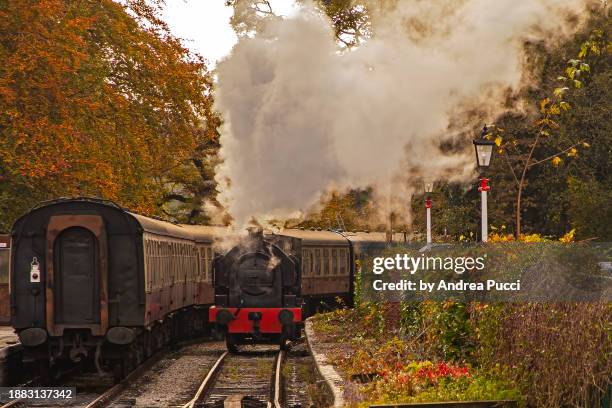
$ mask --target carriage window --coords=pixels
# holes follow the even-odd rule
[[[159,287],[163,287],[164,285],[164,270],[165,270],[163,262],[164,262],[164,250],[163,245],[160,241],[158,244],[158,257],[157,264],[159,269],[158,272],[159,273],[158,277],[159,281],[158,283]]]
[[[309,265],[310,259],[310,251],[306,249],[304,249],[302,255],[302,276],[308,276],[310,272],[309,268],[310,264]]]
[[[172,271],[173,263],[173,244],[169,243],[166,246],[167,255],[166,256],[166,267],[167,265],[166,272],[167,280],[166,285],[171,285],[173,281],[172,282],[173,270]]]
[[[176,281],[182,281],[184,276],[184,269],[182,266],[182,260],[183,258],[181,254],[182,248],[182,244],[178,243],[176,245],[176,255],[175,262],[177,271],[176,274]]]
[[[212,248],[208,247],[205,249],[206,255],[206,281],[208,282],[212,281]]]
[[[309,250],[309,266],[308,264],[309,273],[311,276],[314,275],[315,268],[314,265],[314,255],[313,250]]]
[[[190,247],[186,245],[185,248],[185,254],[186,256],[185,261],[186,271],[185,269],[186,279],[189,283],[190,282],[192,278],[191,258],[191,254]]]
[[[306,276],[307,275],[307,271],[306,268],[308,256],[307,255],[307,250],[302,249],[302,276]]]
[[[186,255],[187,257],[186,245],[182,243],[178,245],[180,245],[179,261],[180,273],[180,277],[183,282],[187,281],[188,272],[187,265],[187,260]]]
[[[163,273],[164,275],[164,285],[167,286],[170,284],[170,244],[168,243],[163,243],[164,257],[163,267],[164,267]]]
[[[339,267],[340,275],[344,275],[347,274],[346,270],[347,258],[346,249],[342,249],[338,252],[340,252],[339,263]]]
[[[144,243],[144,249],[143,247],[144,252],[145,270],[145,280],[146,278],[145,285],[145,292],[148,293],[150,292],[151,284],[151,270],[150,263],[151,265],[150,258],[150,241],[146,240]]]
[[[172,255],[171,262],[172,272],[170,281],[174,284],[177,280],[177,275],[178,271],[177,264],[177,245],[176,243],[172,243]]]
[[[199,277],[198,281],[200,282],[205,281],[206,277],[206,265],[205,248],[201,247],[198,249],[199,265]]]
[[[208,252],[208,248],[204,247],[203,249],[202,247],[202,281],[207,283],[208,279],[208,271],[209,267]]]
[[[160,284],[160,269],[161,271],[160,264],[161,259],[160,252],[160,246],[158,241],[155,241],[154,244],[154,286],[155,288],[159,288]]]
[[[156,260],[154,254],[155,245],[155,241],[150,241],[148,258],[148,262],[150,286],[150,292],[155,286],[155,262]]]
[[[186,245],[185,246],[185,256],[186,254],[185,261],[185,273],[187,278],[187,282],[191,280],[192,273],[191,262],[191,254],[190,247]]]
[[[179,272],[178,277],[180,281],[185,282],[186,280],[186,274],[187,276],[185,265],[185,246],[183,243],[179,243],[178,246],[178,264]]]
[[[148,253],[149,261],[148,263],[151,285],[150,289],[152,290],[154,288],[155,284],[155,241],[151,240],[149,246],[149,255]]]
[[[315,275],[320,276],[321,274],[321,250],[319,249],[315,249],[315,260],[314,264],[315,268]]]
[[[330,271],[329,264],[329,251],[328,249],[324,249],[323,252],[323,274],[325,275],[329,275]]]
[[[190,257],[192,264],[192,276],[193,282],[198,282],[199,277],[200,273],[200,269],[199,255],[199,251],[197,246],[191,248],[191,257]]]
[[[332,262],[332,273],[333,275],[337,275],[338,273],[338,250],[334,249],[331,250]]]
[[[202,247],[200,250],[201,268],[201,272],[202,276],[201,279],[203,282],[207,282],[208,268],[208,256],[207,258],[208,251],[206,247]]]
[[[188,255],[187,262],[187,281],[189,282],[193,282],[193,252],[191,247],[187,245],[187,257]]]
[[[304,266],[303,267],[304,275],[309,276],[313,274],[313,255],[312,251],[308,249],[308,250],[303,251],[305,252],[305,257],[303,262]]]
[[[161,258],[159,254],[160,252],[159,243],[158,241],[154,241],[154,248],[153,246],[154,254],[153,262],[154,274],[154,286],[156,289],[159,288],[160,284],[160,262]]]

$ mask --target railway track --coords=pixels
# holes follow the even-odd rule
[[[255,345],[254,350],[245,351],[239,354],[230,354],[226,352],[222,354],[208,372],[192,399],[182,406],[185,408],[202,408],[239,407],[243,406],[252,407],[271,407],[282,408],[283,389],[282,370],[285,355],[284,351],[275,351]]]
[[[27,407],[26,403],[24,401],[18,400],[14,400],[10,402],[1,406],[0,407],[1,408],[18,408]]]
[[[148,359],[131,372],[124,380],[119,383],[109,387],[104,386],[104,382],[111,382],[113,377],[109,374],[107,377],[100,377],[96,374],[77,375],[65,381],[61,386],[74,386],[76,382],[81,384],[87,382],[91,384],[99,384],[91,388],[86,386],[84,392],[80,387],[76,387],[78,392],[74,398],[63,400],[29,400],[17,399],[0,406],[0,408],[44,407],[75,407],[98,408],[108,407],[113,399],[120,393],[130,384],[141,376],[146,372],[159,360],[170,352],[167,350],[162,350]],[[101,387],[107,389],[101,393],[96,389]],[[32,385],[24,385],[20,387],[27,387]]]
[[[73,399],[59,400],[33,400],[17,399],[1,405],[0,408],[50,407],[70,407],[103,408],[110,406],[115,398],[150,369],[159,361],[173,353],[169,346],[156,353],[134,369],[120,383],[112,385],[112,374],[101,377],[96,373],[74,374],[74,367],[62,373],[60,377],[66,377],[56,387],[76,387],[77,394]],[[178,346],[182,347],[197,343],[202,339],[193,339],[180,342]],[[33,379],[16,387],[35,387],[37,379]]]
[[[3,404],[4,405],[0,405],[0,408],[18,408],[25,407],[27,406],[24,400],[20,399],[16,399]],[[25,387],[32,386],[35,380],[33,379],[31,380],[30,380],[25,383],[18,385],[18,387]]]
[[[308,391],[315,380],[306,373],[312,365],[305,344],[295,343],[290,352],[279,351],[277,347],[268,345],[247,346],[241,354],[230,354],[225,351],[225,344],[221,342],[204,342],[183,347],[179,351],[163,350],[139,366],[120,383],[113,386],[109,383],[95,389],[96,380],[101,378],[90,374],[62,381],[62,385],[78,388],[76,399],[61,401],[13,401],[0,408],[43,407],[85,407],[89,408],[139,406],[162,407],[169,406],[191,408],[246,407],[299,407],[312,406],[313,396]]]

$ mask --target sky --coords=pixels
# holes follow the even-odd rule
[[[184,45],[206,58],[211,66],[228,54],[238,39],[229,23],[233,10],[225,5],[225,0],[166,0],[166,5],[163,17],[170,27],[174,35],[184,40]],[[279,15],[290,15],[295,9],[294,2],[290,0],[274,0],[270,2],[275,13]]]

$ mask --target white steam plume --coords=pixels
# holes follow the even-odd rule
[[[472,175],[474,163],[471,149],[452,155],[441,153],[439,144],[452,128],[455,135],[473,128],[474,123],[457,124],[456,113],[478,105],[487,110],[488,119],[501,111],[505,91],[519,88],[522,79],[523,43],[526,39],[544,40],[568,34],[577,29],[576,18],[571,24],[566,17],[583,15],[588,2],[577,0],[475,0],[418,1],[399,1],[392,10],[378,11],[373,16],[375,36],[355,50],[339,53],[329,21],[310,7],[305,7],[293,18],[271,21],[253,38],[243,37],[227,59],[218,65],[217,107],[225,119],[221,142],[224,161],[219,170],[219,181],[232,180],[221,196],[238,222],[244,222],[248,217],[269,214],[282,215],[311,205],[321,191],[331,185],[338,187],[374,184],[389,192],[393,179],[405,185],[406,177],[418,177],[425,170],[433,177],[466,181]]]

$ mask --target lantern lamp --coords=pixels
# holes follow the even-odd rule
[[[482,130],[480,138],[473,140],[473,142],[475,149],[477,164],[479,168],[485,168],[489,167],[490,161],[492,156],[494,141],[486,139],[487,129],[486,124]]]

